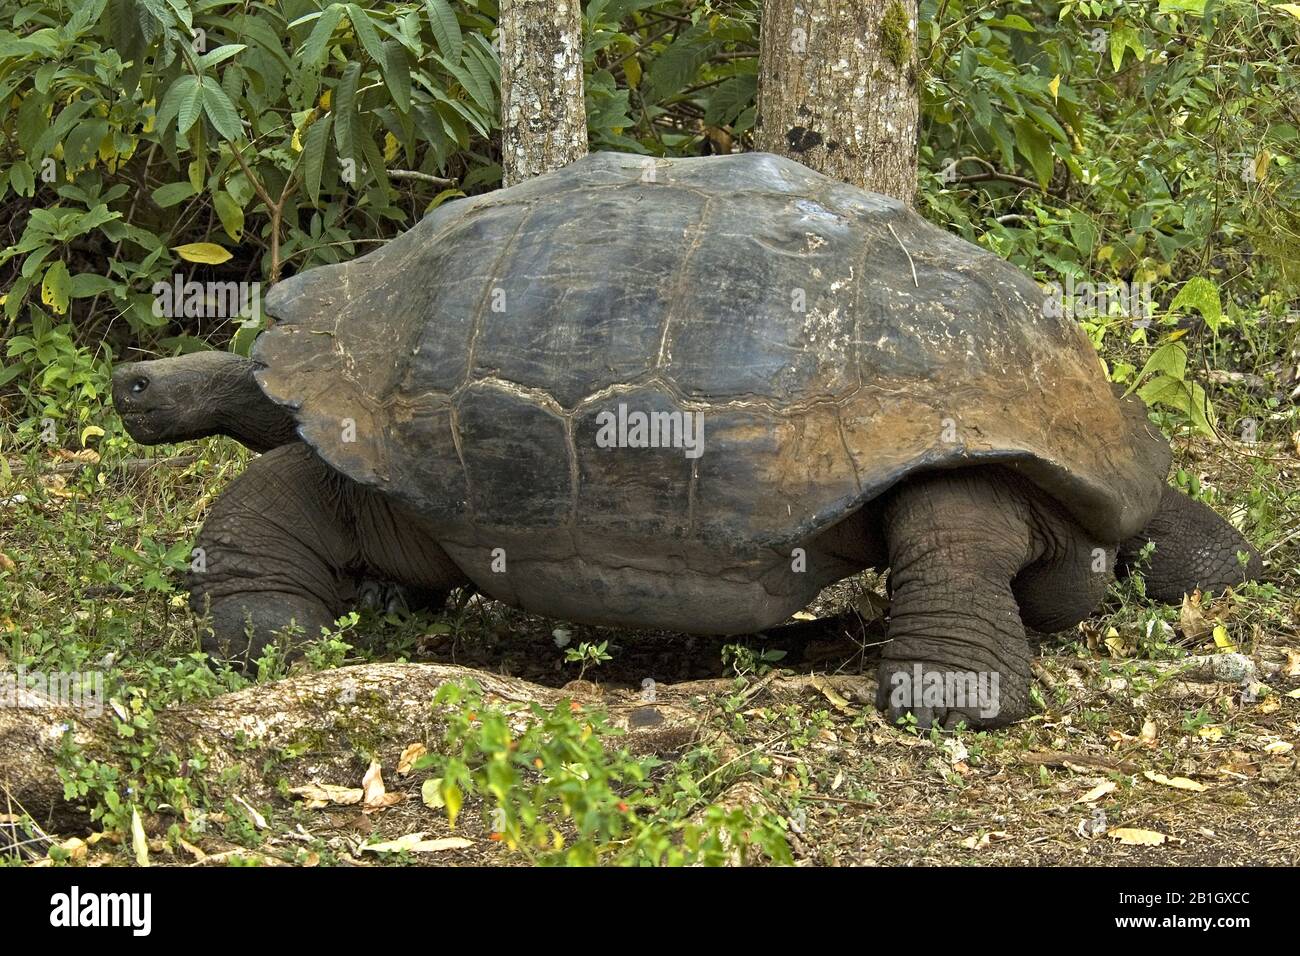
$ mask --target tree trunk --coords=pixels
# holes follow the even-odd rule
[[[918,97],[916,0],[766,0],[762,12],[756,148],[789,157],[829,176],[912,204],[916,190],[917,164]]]
[[[505,0],[500,7],[502,164],[504,187],[565,166],[588,153],[583,73],[582,13],[579,0]]]

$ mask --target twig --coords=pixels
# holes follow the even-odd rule
[[[417,180],[443,186],[457,186],[457,180],[437,176],[419,171],[399,169],[388,169],[387,173],[391,179]]]

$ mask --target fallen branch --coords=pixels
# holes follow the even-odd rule
[[[137,474],[160,468],[178,468],[185,467],[198,460],[198,456],[192,454],[160,458],[130,458],[106,462],[99,460],[73,460],[56,463],[49,466],[32,469],[22,462],[10,460],[7,464],[14,475],[67,474],[75,473],[85,467],[100,466],[107,470],[120,470],[133,474]]]
[[[604,710],[613,725],[627,732],[613,739],[637,753],[675,754],[696,737],[704,711],[698,692],[689,686],[660,685],[652,702],[633,691],[587,692],[586,688],[559,690],[463,667],[443,665],[379,663],[306,674],[158,712],[155,731],[160,744],[185,759],[202,754],[206,764],[203,774],[210,791],[221,791],[223,780],[238,780],[235,791],[248,800],[276,800],[276,782],[282,778],[292,785],[359,778],[371,756],[392,768],[404,747],[419,741],[435,752],[443,737],[443,714],[431,705],[443,684],[473,679],[482,687],[486,704],[517,714],[521,724],[530,720],[529,704],[551,707],[564,700]],[[85,811],[64,798],[59,772],[61,743],[67,732],[87,758],[116,764],[115,746],[120,744],[111,715],[89,716],[85,709],[58,706],[29,695],[21,706],[0,708],[0,791],[50,830],[86,825]]]

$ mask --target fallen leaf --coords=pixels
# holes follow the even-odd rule
[[[1283,648],[1287,659],[1287,663],[1283,672],[1286,677],[1300,677],[1300,651],[1290,647]]]
[[[990,843],[1008,839],[1009,835],[1005,832],[999,830],[998,832],[986,833],[977,838],[973,836],[962,841],[962,845],[969,849],[982,849],[988,846]]]
[[[1099,784],[1087,793],[1074,801],[1074,803],[1085,803],[1090,804],[1095,802],[1104,796],[1112,792],[1117,788],[1117,784],[1113,781],[1107,780]]]
[[[421,798],[424,805],[432,809],[443,809],[446,805],[441,793],[442,778],[431,778],[424,781],[421,788]]]
[[[1143,775],[1147,779],[1157,783],[1177,789],[1200,792],[1210,789],[1204,785],[1185,777],[1176,777],[1172,778],[1148,769]]]
[[[1155,831],[1136,828],[1120,828],[1108,831],[1109,838],[1118,840],[1122,845],[1145,846],[1154,846],[1162,844],[1167,840],[1166,835]]]
[[[399,758],[398,767],[398,771],[399,775],[406,775],[412,770],[416,761],[427,753],[427,748],[421,743],[415,743],[406,747],[402,752]]]
[[[1139,739],[1142,744],[1148,747],[1155,747],[1157,744],[1157,726],[1153,720],[1148,719],[1144,723],[1140,732]]]
[[[814,677],[811,682],[814,687],[821,692],[832,705],[840,712],[845,713],[852,711],[849,701],[827,682],[820,678]]]
[[[1286,741],[1277,740],[1270,743],[1264,747],[1264,752],[1273,755],[1280,755],[1290,753],[1294,748],[1292,744]]]
[[[137,865],[144,867],[150,866],[148,842],[138,810],[135,806],[132,806],[131,828],[132,844]]]
[[[178,842],[183,849],[194,857],[196,861],[201,862],[208,856],[202,849],[188,842],[183,839],[179,839]]]
[[[1198,736],[1212,742],[1216,742],[1222,739],[1224,735],[1223,728],[1213,725],[1206,725],[1199,728],[1198,732]]]
[[[68,854],[70,859],[75,862],[81,862],[85,860],[88,850],[88,844],[80,838],[72,837],[58,844],[62,850]]]
[[[459,837],[455,837],[426,840],[424,830],[406,835],[394,840],[362,846],[361,852],[399,852],[403,851],[416,853],[439,852],[449,850],[467,848],[473,846],[472,841]]]
[[[259,829],[268,829],[269,825],[264,816],[242,797],[234,795],[233,800],[240,804],[250,815],[255,826]]]
[[[1179,624],[1184,637],[1193,640],[1199,640],[1211,632],[1214,624],[1207,622],[1201,605],[1202,599],[1202,592],[1196,589],[1190,594],[1184,595],[1179,615]]]
[[[387,794],[382,775],[381,767],[379,761],[372,761],[363,778],[362,787],[364,792],[363,801],[363,812],[368,813],[377,811],[399,803],[404,799],[404,795],[399,793]]]
[[[16,570],[16,563],[6,554],[0,551],[0,570],[7,572],[12,572]]]
[[[1133,642],[1122,637],[1117,629],[1112,626],[1107,631],[1104,643],[1111,657],[1117,659],[1131,657],[1137,648]]]
[[[1220,624],[1213,627],[1213,635],[1215,646],[1225,653],[1236,653],[1237,647],[1232,641],[1226,627]]]

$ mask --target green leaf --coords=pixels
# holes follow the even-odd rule
[[[202,97],[204,109],[217,132],[226,139],[232,141],[242,135],[243,129],[237,110],[224,90],[219,86],[210,81],[202,87]]]
[[[384,81],[398,110],[404,114],[409,112],[411,103],[411,69],[405,48],[394,39],[383,42],[381,50],[382,55],[381,68]]]
[[[756,94],[757,78],[755,74],[730,77],[716,86],[708,101],[703,122],[709,126],[717,126],[729,124],[739,115],[744,108],[752,103]]]
[[[241,241],[244,224],[244,213],[242,208],[227,191],[219,191],[213,195],[214,207],[226,233],[235,242]]]
[[[1218,287],[1211,279],[1196,275],[1185,284],[1171,303],[1169,309],[1171,313],[1190,307],[1197,309],[1212,332],[1217,332],[1222,322],[1222,306]]]
[[[1045,133],[1030,120],[1024,117],[1015,117],[1012,123],[1015,135],[1016,148],[1030,162],[1038,182],[1045,190],[1052,177],[1054,159],[1049,140]]]
[[[324,160],[328,144],[330,129],[334,117],[332,113],[319,119],[309,128],[304,144],[302,159],[305,183],[308,195],[313,205],[317,204],[321,181]]]
[[[231,253],[222,247],[214,243],[200,243],[183,244],[172,248],[183,260],[196,263],[217,265],[225,262],[232,258]]]
[[[316,68],[324,61],[328,42],[343,13],[343,8],[338,4],[332,4],[321,13],[300,52],[300,63],[309,68]]]
[[[359,41],[366,52],[375,63],[382,64],[383,58],[379,36],[365,11],[353,3],[346,3],[346,9],[349,21],[352,25]]]
[[[66,265],[62,260],[58,260],[47,269],[41,287],[41,302],[48,306],[57,314],[65,314],[68,306],[70,287],[70,276]]]
[[[197,76],[185,75],[178,80],[169,95],[174,91],[177,97],[176,108],[178,137],[184,137],[201,115],[203,104],[203,88]]]
[[[461,61],[463,49],[463,39],[456,15],[446,0],[425,0],[425,6],[428,12],[431,28],[440,51],[449,62],[457,63]]]
[[[246,48],[246,44],[226,44],[206,53],[199,57],[198,63],[201,71],[205,71],[236,55]]]
[[[195,195],[196,191],[189,181],[167,184],[159,187],[153,191],[152,196],[155,203],[161,208],[169,208]]]

